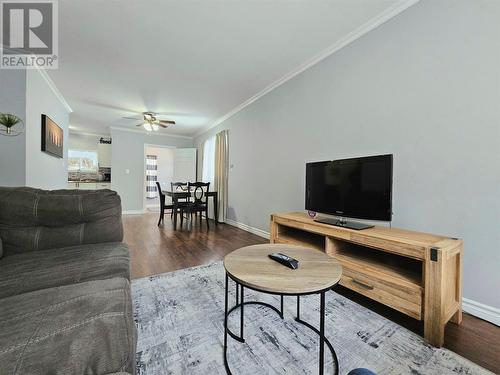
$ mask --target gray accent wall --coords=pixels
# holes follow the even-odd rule
[[[189,138],[170,137],[165,135],[148,135],[141,132],[127,131],[111,128],[112,146],[112,189],[117,191],[120,195],[122,200],[122,207],[123,211],[139,211],[143,210],[144,201],[145,161],[145,144],[176,147],[193,147],[193,141]]]
[[[221,124],[195,139],[198,148],[204,140],[222,129],[229,129],[230,162],[228,218],[268,232],[270,213],[304,209],[305,162],[390,153],[394,154],[393,226],[463,238],[465,242],[463,288],[464,297],[494,307],[500,308],[500,268],[500,22],[500,2],[481,0],[423,0],[407,10],[261,98]]]
[[[26,181],[25,165],[26,161],[25,148],[26,150],[25,134],[14,137],[9,137],[0,135],[0,186],[24,186]],[[13,114],[19,117],[26,123],[26,70],[12,70],[0,69],[0,112]]]

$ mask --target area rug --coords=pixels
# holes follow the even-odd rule
[[[223,362],[224,272],[222,262],[135,280],[132,284],[134,311],[138,332],[137,359],[138,375],[168,374],[209,375],[226,374]],[[342,296],[332,291],[326,294],[326,334],[335,349],[339,360],[340,374],[346,374],[352,369],[360,367],[368,368],[379,374],[424,374],[428,375],[459,374],[492,374],[460,356],[444,348],[438,349],[426,344],[421,337]],[[245,344],[228,338],[228,362],[234,375],[280,374],[318,374],[318,336],[308,328],[294,321],[296,297],[285,297],[284,321],[274,311],[262,306],[249,306],[245,308]],[[301,298],[301,318],[315,325],[319,326],[319,297],[314,295]],[[254,292],[246,289],[245,300],[255,300],[267,302],[279,307],[279,298]],[[229,320],[229,328],[238,333],[239,321],[239,312],[235,311]],[[325,374],[332,374],[332,360],[329,351],[325,349],[326,366]],[[235,284],[231,284],[230,304],[235,302]]]

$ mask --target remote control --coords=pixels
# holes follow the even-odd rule
[[[269,254],[269,257],[274,260],[292,269],[297,269],[299,266],[299,261],[284,254],[280,253],[271,253],[273,254]]]

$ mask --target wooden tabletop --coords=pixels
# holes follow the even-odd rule
[[[245,286],[267,292],[279,294],[303,294],[317,292],[332,287],[339,282],[342,274],[342,266],[338,261],[322,252],[314,249],[297,246],[277,244],[265,244],[248,246],[238,249],[227,255],[224,259],[224,266],[229,275]],[[275,252],[280,252],[298,260],[300,268],[293,270],[269,258],[268,255]]]
[[[303,228],[303,225],[314,225],[312,232],[325,235],[329,235],[347,240],[362,237],[368,237],[405,245],[413,248],[422,250],[432,247],[446,248],[450,247],[454,248],[462,242],[461,240],[447,236],[419,232],[391,227],[375,226],[371,228],[362,230],[355,230],[343,227],[334,226],[327,224],[316,222],[304,212],[290,212],[286,213],[272,214],[273,218],[280,220],[284,220],[298,222]]]
[[[190,192],[186,190],[177,190],[173,191],[169,190],[162,190],[162,193],[168,196],[173,197],[171,196],[187,197],[192,196],[193,192],[193,191]],[[216,191],[207,191],[209,192],[205,192],[206,196],[213,196],[218,192]]]

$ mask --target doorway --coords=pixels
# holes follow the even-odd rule
[[[173,180],[174,170],[174,153],[175,149],[171,147],[151,145],[146,145],[145,152],[146,163],[145,186],[145,205],[146,209],[155,211],[159,210],[159,193],[157,189],[156,181],[160,183],[161,187],[165,190],[170,188],[170,184]],[[167,200],[166,204],[171,204]]]
[[[171,190],[171,182],[181,181],[182,182],[196,181],[196,170],[197,152],[196,148],[177,148],[173,146],[167,146],[151,144],[144,144],[144,177],[143,204],[144,210],[158,212],[160,208],[159,195],[157,188],[156,182],[159,182],[162,190]],[[165,202],[166,206],[171,204],[171,198],[167,196]]]

